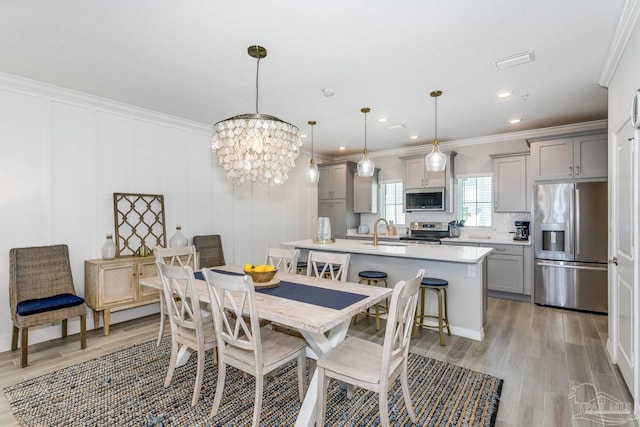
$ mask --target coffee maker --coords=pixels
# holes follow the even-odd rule
[[[525,241],[529,240],[530,228],[530,221],[515,221],[515,236],[512,240],[519,241]]]

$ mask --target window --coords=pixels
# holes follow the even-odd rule
[[[457,218],[459,221],[464,220],[464,226],[491,227],[492,223],[492,176],[469,176],[467,177],[458,177],[457,200],[458,211]]]
[[[380,185],[381,190],[380,217],[393,221],[396,225],[405,225],[405,214],[403,210],[403,183],[401,182],[394,182],[384,183]]]

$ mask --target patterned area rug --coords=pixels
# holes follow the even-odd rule
[[[158,349],[153,341],[72,366],[4,389],[16,419],[25,426],[243,426],[251,424],[253,407],[255,380],[232,368],[228,368],[223,400],[218,415],[213,418],[209,416],[215,390],[217,371],[209,351],[200,400],[194,408],[190,405],[194,385],[196,356],[192,356],[184,367],[176,369],[171,385],[165,389],[163,385],[170,354],[170,341],[166,337]],[[416,355],[410,354],[409,365],[410,390],[420,426],[491,426],[495,424],[503,380],[463,368]],[[293,426],[299,407],[295,361],[266,378],[261,421],[262,426]],[[329,386],[329,396],[326,426],[379,426],[377,394],[357,388],[352,399],[348,400],[344,391],[332,380]],[[391,424],[397,426],[410,424],[398,379],[389,394]]]

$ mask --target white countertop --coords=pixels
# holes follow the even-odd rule
[[[371,242],[352,239],[336,239],[335,243],[327,244],[314,244],[312,239],[303,240],[281,243],[282,246],[316,250],[350,253],[355,253],[378,256],[405,258],[462,263],[478,263],[491,252],[493,248],[444,245],[428,245],[417,243],[403,242],[379,242],[378,246],[373,246]]]

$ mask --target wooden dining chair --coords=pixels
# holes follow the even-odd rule
[[[9,284],[9,302],[13,324],[11,351],[17,350],[18,342],[18,335],[21,334],[21,367],[26,367],[28,363],[28,329],[33,326],[62,322],[62,337],[67,337],[67,323],[69,318],[80,316],[80,335],[81,349],[86,349],[86,306],[82,297],[77,296],[74,287],[70,263],[68,245],[54,245],[40,247],[14,248],[10,249]]]
[[[170,361],[164,384],[165,389],[170,385],[176,366],[179,350],[183,348],[189,348],[197,351],[197,363],[196,378],[192,402],[192,406],[196,405],[199,398],[203,379],[206,351],[216,349],[216,336],[213,323],[210,318],[202,318],[198,297],[195,290],[193,269],[189,266],[171,266],[158,261],[157,264],[161,279],[171,327],[171,334],[172,344]],[[212,353],[215,361],[215,352]]]
[[[196,253],[195,246],[191,246],[170,248],[155,247],[154,251],[156,262],[160,262],[164,264],[175,266],[189,266],[195,271],[199,270],[199,265]],[[160,292],[159,296],[160,300],[160,321],[159,332],[157,342],[157,346],[159,346],[164,335],[165,327],[165,319],[167,315],[165,308],[164,293]]]
[[[348,270],[350,257],[350,253],[339,253],[319,251],[309,251],[307,266],[307,276],[310,276],[324,278],[328,278],[332,280],[346,282],[347,280]]]
[[[192,242],[200,256],[200,268],[211,268],[224,265],[226,265],[220,235],[201,235],[192,237]]]
[[[263,395],[263,386],[265,375],[297,358],[299,395],[301,402],[304,398],[305,382],[305,354],[306,342],[302,339],[259,326],[253,282],[249,275],[234,275],[218,273],[204,268],[202,272],[207,282],[218,344],[218,377],[211,417],[217,414],[222,398],[225,381],[226,365],[232,366],[255,377],[256,384],[253,420],[253,427],[259,426]]]
[[[380,425],[389,427],[388,400],[387,393],[393,383],[400,376],[404,401],[412,423],[417,422],[409,391],[407,373],[407,360],[413,322],[421,280],[425,271],[421,269],[413,279],[397,282],[392,295],[389,315],[386,325],[383,345],[355,337],[348,337],[334,348],[319,357],[316,362],[318,377],[317,426],[323,426],[325,421],[328,378],[332,378],[379,394]]]
[[[300,249],[269,247],[267,250],[266,255],[265,264],[270,265],[281,271],[289,273],[296,274],[298,260],[300,253]]]

